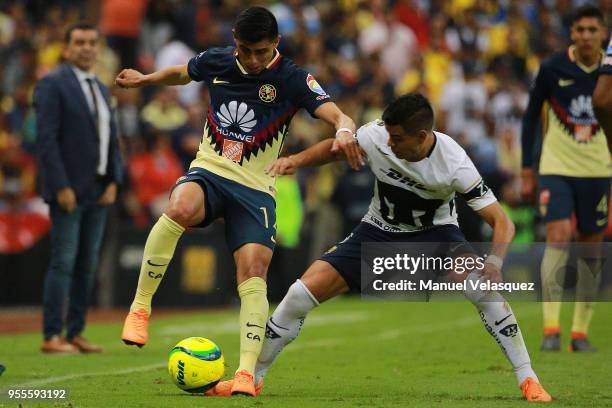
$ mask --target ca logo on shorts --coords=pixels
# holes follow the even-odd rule
[[[277,93],[276,89],[273,85],[269,84],[265,84],[260,87],[259,92],[259,98],[264,102],[265,102],[269,103],[274,101],[276,97]]]

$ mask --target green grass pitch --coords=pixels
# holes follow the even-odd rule
[[[224,351],[227,365],[226,376],[235,370],[238,362],[238,310],[194,313],[152,319],[149,344],[142,349],[124,346],[119,339],[121,323],[89,325],[86,336],[106,347],[105,353],[98,355],[50,356],[39,353],[40,334],[0,336],[0,362],[8,368],[0,378],[0,406],[18,406],[17,402],[7,400],[6,388],[68,389],[69,399],[64,402],[21,401],[23,407],[331,407],[523,407],[529,404],[523,400],[510,366],[494,341],[484,329],[476,312],[468,302],[426,303],[363,301],[357,298],[344,298],[323,305],[309,315],[299,338],[284,351],[268,374],[262,395],[258,397],[209,398],[185,393],[174,386],[167,374],[166,363],[169,349],[181,339],[191,336],[207,337],[218,343]],[[600,351],[592,354],[542,353],[538,350],[541,337],[541,305],[534,303],[513,304],[530,351],[533,367],[555,400],[552,407],[612,407],[612,303],[597,303],[590,336]],[[572,306],[566,303],[563,309],[563,348],[567,346]]]

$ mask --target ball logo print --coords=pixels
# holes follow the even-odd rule
[[[313,75],[309,73],[306,78],[306,82],[311,91],[319,95],[323,96],[327,96],[327,94],[316,80]]]
[[[223,375],[225,370],[224,359],[221,349],[214,343],[207,339],[199,337],[192,337],[183,340],[177,344],[170,352],[168,363],[168,372],[174,384],[179,388],[185,391],[193,393],[201,393],[215,386],[219,381]]]
[[[257,123],[253,109],[249,109],[247,103],[241,102],[239,105],[237,101],[231,101],[227,105],[222,104],[217,114],[222,126],[226,128],[236,124],[242,132],[250,132]]]
[[[260,87],[259,92],[259,97],[263,102],[267,102],[269,103],[274,101],[276,97],[277,93],[276,89],[273,85],[269,84],[265,84]]]

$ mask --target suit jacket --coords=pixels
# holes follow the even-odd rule
[[[70,186],[74,191],[78,200],[83,197],[94,184],[97,178],[97,168],[99,160],[99,143],[94,117],[89,108],[85,95],[71,66],[64,64],[40,80],[36,86],[33,99],[36,112],[38,177],[37,181],[38,191],[45,201],[54,202],[57,190]],[[123,171],[119,148],[116,125],[110,103],[110,92],[100,81],[96,80],[111,113],[109,153],[105,182],[121,184]]]

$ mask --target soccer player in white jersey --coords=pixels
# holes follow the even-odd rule
[[[258,394],[262,389],[264,376],[274,360],[284,347],[297,337],[307,313],[325,301],[353,289],[361,290],[360,269],[360,247],[362,242],[459,242],[472,249],[459,229],[453,202],[456,193],[464,198],[468,203],[493,229],[492,255],[487,258],[483,270],[461,275],[452,273],[454,279],[501,281],[501,268],[508,245],[514,234],[514,226],[505,214],[463,149],[449,136],[433,131],[434,115],[428,100],[420,94],[412,93],[400,97],[386,108],[381,121],[374,121],[358,129],[356,139],[366,155],[376,178],[375,193],[367,213],[361,222],[346,239],[336,245],[312,265],[291,287],[267,323],[265,342],[256,366],[256,389]],[[531,366],[530,359],[512,309],[499,293],[471,290],[468,284],[464,295],[475,305],[486,328],[496,340],[511,363],[524,396],[529,401],[552,401],[551,396],[544,390]],[[271,175],[293,174],[300,167],[320,165],[345,157],[331,152],[333,140],[327,139],[298,154],[277,160],[268,170]],[[229,395],[232,380],[218,383],[210,394]]]

